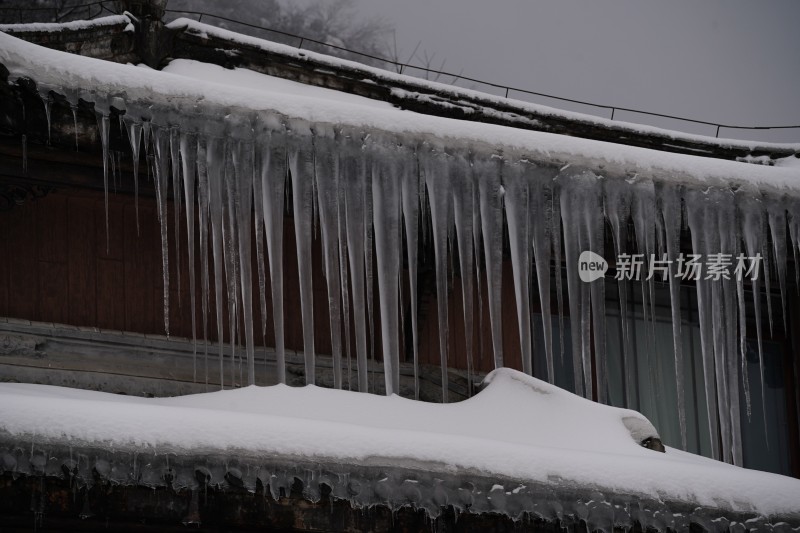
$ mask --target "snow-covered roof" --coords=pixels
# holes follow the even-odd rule
[[[33,79],[41,90],[53,90],[75,99],[80,98],[93,103],[98,111],[107,111],[113,99],[115,107],[127,107],[151,118],[156,123],[180,123],[183,128],[197,129],[199,125],[191,116],[235,116],[240,125],[265,113],[285,119],[301,119],[318,127],[325,125],[352,129],[363,134],[371,132],[400,135],[480,152],[503,152],[506,156],[562,165],[571,164],[603,169],[610,174],[629,175],[710,185],[753,184],[777,191],[796,190],[800,185],[797,168],[771,167],[664,152],[592,140],[489,124],[449,119],[395,109],[382,109],[294,94],[268,93],[245,86],[192,79],[171,73],[144,69],[46,49],[5,34],[0,34],[0,61],[9,70],[11,81],[24,76]],[[231,131],[231,126],[220,123],[218,129]],[[238,134],[248,135],[240,126]]]
[[[276,53],[303,61],[310,61],[332,67],[345,67],[356,72],[360,72],[371,79],[385,81],[392,84],[419,89],[428,94],[445,94],[455,99],[456,105],[460,97],[465,105],[472,107],[474,102],[484,103],[489,106],[512,106],[516,111],[532,113],[539,116],[550,116],[598,126],[617,131],[622,135],[626,133],[653,134],[676,140],[702,142],[727,147],[735,147],[752,150],[758,147],[786,148],[795,152],[800,152],[800,143],[769,143],[712,137],[692,134],[646,125],[616,120],[612,120],[584,113],[574,112],[506,97],[502,97],[476,90],[463,88],[448,84],[432,81],[371,66],[259,38],[245,35],[187,18],[179,18],[166,25],[171,29],[184,31],[206,37],[216,37],[230,42],[254,47],[263,51]],[[409,93],[405,89],[396,88],[392,91]],[[426,99],[425,93],[418,96]]]
[[[343,465],[371,465],[429,470],[443,475],[484,476],[516,481],[507,491],[533,483],[554,488],[587,488],[601,492],[634,494],[651,500],[678,503],[766,517],[797,515],[800,511],[800,480],[743,469],[669,448],[663,453],[643,448],[638,442],[657,433],[641,414],[588,401],[549,384],[509,369],[499,369],[487,376],[483,390],[469,400],[454,404],[429,404],[393,396],[385,397],[313,387],[293,388],[285,386],[255,387],[170,398],[141,398],[39,385],[0,383],[0,434],[46,447],[50,445],[91,446],[125,452],[184,455],[249,453],[250,457],[293,459]]]

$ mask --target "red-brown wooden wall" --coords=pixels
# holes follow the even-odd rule
[[[164,334],[160,236],[154,198],[142,196],[139,200],[139,235],[136,226],[136,213],[132,196],[110,193],[108,215],[108,239],[106,238],[104,196],[102,192],[66,188],[26,203],[8,212],[0,213],[0,310],[0,316],[145,333]],[[181,227],[181,277],[178,286],[174,242],[173,211],[169,204],[170,270],[170,335],[191,338],[191,321],[185,221]],[[285,299],[285,333],[287,348],[301,350],[303,346],[294,238],[291,218],[286,218],[284,239]],[[318,353],[331,353],[326,283],[323,275],[319,241],[313,247],[315,347]],[[460,278],[451,279],[448,303],[449,317],[449,367],[466,368],[465,334]],[[503,339],[506,366],[521,368],[516,312],[510,264],[505,262],[503,276]],[[424,310],[420,317],[420,362],[439,365],[438,325],[435,289],[431,282],[420,298]],[[482,317],[478,316],[477,293],[475,304],[475,326],[472,332],[477,370],[490,371],[493,367],[487,300],[484,292]],[[258,344],[274,345],[270,295],[268,290],[268,318],[266,342],[261,335],[260,302],[254,292],[255,333]],[[377,278],[375,284],[375,351],[380,359],[380,326]],[[216,323],[212,288],[209,317],[210,338],[215,339]],[[196,267],[198,284],[197,311],[198,336],[202,336],[199,289],[200,271],[198,259]],[[404,276],[404,299],[407,303],[408,283]],[[405,357],[410,361],[411,353],[404,348]]]

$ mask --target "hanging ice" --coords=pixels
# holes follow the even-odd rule
[[[111,125],[121,118],[129,142],[138,216],[139,165],[144,147],[145,170],[153,175],[161,240],[164,326],[170,332],[170,296],[180,289],[180,272],[188,270],[193,336],[198,343],[200,324],[194,315],[198,284],[203,341],[217,340],[220,386],[262,382],[255,364],[258,325],[253,306],[260,308],[262,339],[273,321],[276,380],[287,382],[284,298],[283,245],[285,219],[292,221],[297,261],[306,383],[314,383],[317,370],[313,317],[329,316],[333,386],[351,387],[350,357],[356,355],[357,389],[367,392],[371,374],[382,370],[369,356],[382,353],[385,391],[401,393],[401,364],[414,361],[414,397],[419,397],[420,343],[439,360],[443,401],[452,399],[450,366],[463,360],[469,387],[484,356],[503,367],[505,354],[521,353],[521,368],[529,374],[543,372],[552,383],[562,365],[573,371],[577,393],[608,403],[612,354],[607,354],[605,282],[584,283],[578,275],[578,256],[588,249],[603,256],[607,243],[617,257],[639,252],[648,264],[639,280],[617,280],[614,298],[619,300],[622,403],[634,409],[663,404],[673,391],[681,444],[685,448],[688,351],[684,350],[680,254],[689,252],[719,259],[762,255],[761,276],[753,280],[700,278],[695,282],[707,420],[713,454],[739,465],[742,461],[741,418],[752,415],[747,361],[748,305],[754,307],[761,391],[764,395],[763,289],[771,325],[771,280],[780,289],[783,328],[787,329],[787,292],[800,235],[799,203],[794,191],[705,179],[701,172],[684,180],[643,164],[631,169],[597,156],[558,158],[532,146],[528,154],[512,143],[473,142],[459,138],[363,124],[325,123],[266,110],[178,98],[166,104],[123,101],[123,96],[72,90],[69,97],[78,142],[77,102],[93,98],[101,147],[107,210],[109,180],[122,174]],[[316,242],[320,249],[325,286],[312,287]],[[49,127],[57,88],[40,89]],[[554,353],[557,338],[564,354],[564,335],[571,337],[572,364]],[[672,342],[656,342],[656,330],[670,320]],[[517,335],[504,335],[503,326],[515,307]],[[648,271],[656,259],[668,262],[664,278]],[[541,315],[542,342],[534,342],[533,323],[535,312]],[[486,314],[492,343],[477,344]],[[436,293],[435,313],[418,296],[423,292]],[[437,331],[432,340],[419,338],[422,327]],[[559,316],[556,325],[551,313],[553,289]],[[566,305],[561,274],[566,261]],[[503,272],[510,264],[512,275],[503,286]],[[429,271],[436,289],[423,284]],[[170,288],[170,271],[179,282]],[[645,335],[636,334],[644,321]]]

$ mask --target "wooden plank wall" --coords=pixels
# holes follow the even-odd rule
[[[84,189],[63,189],[0,214],[0,316],[151,334],[164,334],[161,253],[159,227],[154,198],[144,196],[139,199],[138,231],[133,198],[128,195],[110,193],[107,236],[103,193]],[[192,338],[191,307],[185,220],[181,224],[180,285],[175,251],[172,203],[169,207],[170,269],[170,335]],[[302,350],[303,342],[297,270],[292,219],[287,217],[284,230],[285,332],[287,349]],[[439,366],[438,324],[436,295],[432,277],[420,275],[420,362]],[[316,239],[313,247],[315,348],[318,353],[330,353],[331,347],[326,282],[323,274],[320,242]],[[460,278],[456,277],[449,282],[449,343],[448,366],[466,369],[466,343]],[[517,322],[510,262],[505,262],[503,276],[503,339],[506,366],[521,368]],[[475,368],[484,372],[493,369],[486,286],[483,282],[482,310],[475,295],[473,339]],[[270,290],[267,291],[268,321],[266,338],[262,337],[260,305],[257,289],[257,268],[254,260],[254,328],[257,344],[274,345]],[[377,276],[374,293],[375,336],[369,343],[380,360],[381,347]],[[198,285],[196,303],[197,335],[202,338],[199,257],[195,265]],[[208,322],[209,338],[216,341],[216,319],[213,289],[210,296]],[[411,360],[412,352],[404,341],[401,360]],[[407,274],[404,270],[404,301],[408,301]],[[199,254],[198,234],[195,230],[195,248]],[[404,311],[404,321],[411,320],[407,307]],[[223,335],[229,340],[227,320]]]

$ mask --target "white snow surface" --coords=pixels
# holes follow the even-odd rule
[[[484,389],[472,398],[455,404],[433,404],[404,399],[307,386],[295,389],[284,385],[255,387],[170,398],[141,398],[52,386],[0,383],[0,431],[41,444],[52,441],[99,445],[157,453],[236,453],[341,462],[420,465],[424,468],[505,476],[522,482],[532,481],[642,494],[649,497],[692,502],[705,506],[765,514],[800,512],[800,480],[740,468],[669,448],[664,454],[641,447],[626,428],[626,418],[656,434],[649,422],[639,413],[595,403],[511,369],[499,369],[487,376]]]
[[[316,125],[334,125],[427,139],[446,146],[498,150],[511,157],[529,158],[599,168],[605,172],[673,180],[697,185],[727,187],[737,184],[754,184],[771,190],[800,192],[800,172],[794,167],[773,167],[658,151],[598,141],[482,123],[443,118],[394,109],[385,109],[315,97],[281,93],[188,78],[182,75],[145,69],[52,50],[0,33],[0,61],[10,70],[10,79],[27,76],[35,80],[41,88],[75,92],[84,100],[107,104],[115,97],[147,107],[155,103],[163,103],[176,110],[182,108],[187,115],[199,111],[245,116],[249,113],[269,112],[293,119],[301,119]],[[153,120],[157,123],[164,118],[156,116]]]
[[[131,19],[125,15],[111,15],[113,16],[101,17],[90,20],[81,20],[59,23],[42,23],[0,24],[0,31],[5,32],[19,33],[36,32],[50,32],[73,31],[85,30],[98,27],[121,25],[125,24],[127,29],[127,25],[131,24]]]
[[[247,69],[240,68],[226,69],[218,65],[200,62],[195,60],[177,59],[172,61],[161,71],[182,76],[204,82],[212,82],[221,83],[229,86],[285,95],[293,95],[320,99],[333,102],[364,106],[382,109],[394,109],[393,105],[385,101],[375,100],[357,95],[302,83],[278,77],[266,75]]]

